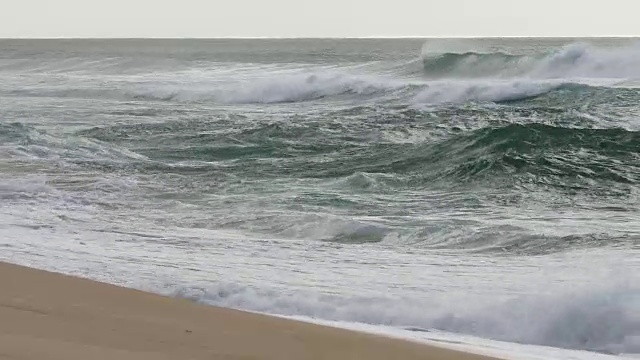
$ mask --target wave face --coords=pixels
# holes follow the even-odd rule
[[[501,52],[491,52],[487,53],[475,52],[430,52],[427,45],[423,48],[422,57],[425,74],[437,77],[508,77],[525,76],[535,78],[603,78],[607,79],[624,78],[639,78],[640,52],[640,43],[633,43],[622,47],[612,48],[600,48],[584,43],[574,43],[560,48],[532,54],[512,54]]]
[[[430,337],[468,336],[509,342],[613,354],[639,353],[638,291],[640,228],[637,205],[640,200],[640,48],[634,39],[560,40],[556,39],[374,40],[248,40],[174,41],[164,40],[0,41],[0,235],[1,259],[97,278],[217,305],[324,321],[354,322],[407,330]]]

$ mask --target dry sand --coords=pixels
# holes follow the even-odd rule
[[[490,358],[416,343],[238,311],[200,305],[186,300],[170,298],[73,277],[8,264],[0,263],[0,359],[41,360],[162,359],[231,359],[235,360],[268,359],[280,360],[325,359],[337,360],[344,359],[394,360],[435,359],[477,360]]]

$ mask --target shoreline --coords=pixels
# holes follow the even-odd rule
[[[0,262],[0,334],[0,359],[70,359],[235,359],[366,359],[377,360],[388,359],[497,360],[495,358],[407,340],[315,324],[273,316],[199,304],[185,299],[172,298],[82,278]]]

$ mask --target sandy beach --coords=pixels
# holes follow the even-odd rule
[[[477,360],[490,358],[410,342],[238,311],[200,305],[186,300],[170,298],[92,281],[0,262],[0,359],[42,360],[47,359],[241,359],[405,359],[436,359]]]

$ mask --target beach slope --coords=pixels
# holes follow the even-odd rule
[[[401,359],[405,360],[422,359],[480,360],[490,358],[416,343],[233,310],[200,305],[186,300],[171,298],[82,279],[4,263],[0,263],[0,359],[42,360],[49,359],[71,360],[132,359],[231,359],[235,360],[268,359],[278,360],[293,359],[351,359]]]

